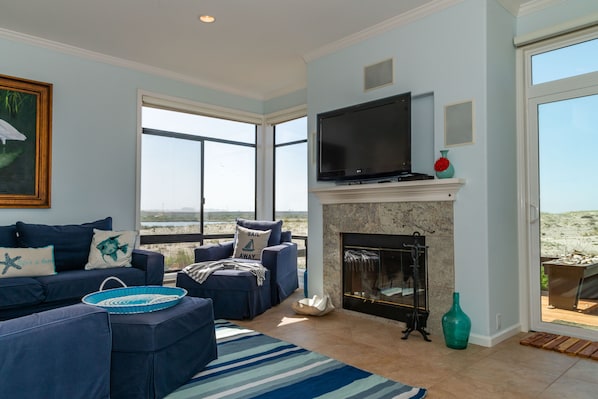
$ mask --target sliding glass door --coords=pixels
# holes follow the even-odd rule
[[[528,222],[528,261],[530,281],[531,329],[598,340],[598,190],[595,153],[598,146],[598,40],[596,31],[581,35],[562,38],[530,50],[526,59],[526,147]]]

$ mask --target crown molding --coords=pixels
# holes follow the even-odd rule
[[[66,54],[94,61],[138,71],[167,78],[217,91],[261,101],[269,99],[255,93],[250,93],[226,86],[222,85],[217,85],[204,80],[191,77],[187,75],[176,73],[171,71],[124,59],[88,50],[62,43],[53,41],[38,37],[0,28],[0,38],[3,38],[28,44],[60,52]],[[295,83],[285,94],[291,92],[295,86],[301,86],[301,83]],[[306,87],[304,85],[294,90],[296,90]],[[272,93],[272,98],[276,96],[276,93]]]
[[[558,36],[581,30],[587,28],[598,26],[598,13],[585,15],[584,17],[569,21],[556,25],[550,26],[541,30],[535,31],[522,35],[515,36],[513,42],[516,47],[520,47]]]
[[[549,7],[554,6],[558,4],[563,2],[563,0],[531,0],[526,2],[525,2],[519,7],[519,11],[516,15],[517,17],[531,14],[542,10]]]
[[[324,56],[339,50],[353,45],[394,29],[398,27],[403,26],[457,4],[464,0],[434,0],[408,12],[401,14],[349,36],[327,45],[323,46],[316,50],[303,55],[303,59],[307,63]]]
[[[281,123],[286,122],[290,120],[299,118],[307,115],[307,105],[303,104],[304,105],[300,105],[279,111],[273,112],[265,115],[264,118],[266,123],[270,125],[275,125]]]
[[[307,83],[305,77],[304,79],[295,81],[295,82],[273,91],[271,91],[262,96],[260,99],[264,101],[270,100],[274,98],[280,97],[300,90],[306,89]]]
[[[187,99],[175,97],[144,90],[137,90],[141,98],[142,105],[146,105],[168,110],[183,111],[199,115],[210,116],[255,124],[262,124],[264,121],[264,115],[252,112],[244,111],[216,105],[212,104],[199,102]]]
[[[510,13],[514,16],[517,16],[519,12],[520,5],[520,1],[518,0],[497,0],[499,4],[501,4],[503,8],[504,8]]]

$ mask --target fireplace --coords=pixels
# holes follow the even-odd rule
[[[343,296],[342,277],[342,253],[341,234],[348,233],[412,235],[416,230],[424,236],[427,248],[427,307],[429,311],[427,330],[433,335],[442,335],[441,317],[448,309],[452,300],[455,278],[454,252],[455,248],[453,203],[465,180],[455,178],[415,181],[319,187],[311,190],[322,204],[322,273],[324,293],[329,294],[337,309],[350,312],[342,307]],[[377,317],[358,313],[354,314],[365,317]],[[396,321],[383,318],[391,323]]]
[[[434,335],[442,334],[441,317],[448,310],[454,289],[454,249],[453,226],[453,203],[448,201],[436,201],[434,202],[411,202],[340,204],[324,204],[323,209],[323,247],[325,255],[323,259],[323,282],[324,292],[330,295],[335,307],[343,311],[351,311],[342,307],[343,298],[342,275],[342,237],[345,233],[410,235],[415,231],[419,231],[424,237],[428,248],[427,275],[428,286],[427,305],[429,312],[427,323],[427,330]],[[379,317],[358,313],[354,313],[366,317]],[[390,322],[400,322],[384,318]]]
[[[425,237],[418,233],[412,235],[341,233],[342,249],[342,307],[346,309],[398,321],[409,323],[413,316],[415,307],[424,328],[428,313],[428,291],[425,249]]]

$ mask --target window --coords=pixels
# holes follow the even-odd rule
[[[274,126],[274,213],[275,219],[282,219],[286,229],[291,230],[298,244],[300,256],[298,263],[300,268],[305,268],[305,243],[307,235],[307,195],[308,191],[307,172],[307,117],[301,118],[278,124]]]
[[[531,57],[532,69],[532,84],[535,85],[598,71],[598,39],[593,39],[537,54]]]
[[[256,192],[256,136],[257,128],[255,124],[143,106],[142,113],[140,207],[141,235],[142,247],[160,252],[165,255],[166,271],[176,271],[193,262],[193,249],[206,239],[232,238],[236,217],[255,218]]]

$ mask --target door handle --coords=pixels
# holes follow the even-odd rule
[[[538,221],[540,216],[539,213],[539,207],[533,204],[529,204],[529,221],[530,223],[534,223]]]

